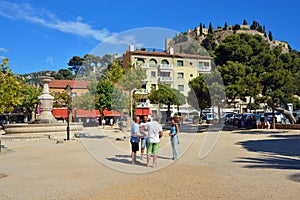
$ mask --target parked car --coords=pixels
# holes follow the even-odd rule
[[[298,111],[294,111],[293,114],[293,115],[295,119],[297,124],[300,124],[300,110],[296,110]]]
[[[231,112],[233,113],[226,113],[224,116],[224,122],[226,125],[233,124],[233,122],[232,118],[234,117],[235,113]]]
[[[268,121],[271,125],[272,121],[272,117],[273,119],[272,112],[266,112],[263,114],[265,121]],[[280,123],[282,122],[283,114],[279,112],[275,112],[275,123]]]

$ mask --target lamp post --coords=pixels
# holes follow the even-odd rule
[[[65,89],[66,92],[68,96],[67,111],[68,111],[67,114],[67,139],[65,140],[70,140],[70,109],[71,111],[70,104],[70,94],[72,89],[68,83]]]
[[[132,121],[133,119],[133,96],[134,92],[138,89],[135,88],[133,90],[132,88],[130,95],[131,93],[130,100],[130,107],[131,111],[130,109],[131,114],[130,112]]]

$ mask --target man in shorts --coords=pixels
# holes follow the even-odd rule
[[[142,134],[145,135],[141,137],[141,160],[143,160],[146,147],[146,145],[148,142],[148,116],[144,116],[143,120],[144,121],[140,123],[140,128],[141,126]]]
[[[158,152],[160,145],[160,139],[163,135],[162,126],[156,121],[152,121],[148,123],[148,141],[149,141],[147,145],[147,168],[149,165],[150,159],[151,157],[151,153],[153,156],[153,163],[152,167],[156,167],[157,163],[157,158]]]
[[[134,166],[136,163],[136,152],[139,151],[139,144],[141,135],[140,130],[140,117],[137,116],[135,119],[135,123],[133,123],[131,131],[131,135],[130,140],[132,152],[131,151],[132,163]]]

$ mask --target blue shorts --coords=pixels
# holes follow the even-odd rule
[[[141,138],[141,148],[144,149],[146,148],[147,140],[147,138],[143,138],[142,140]]]

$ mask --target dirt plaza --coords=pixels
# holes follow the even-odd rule
[[[10,139],[2,136],[2,145],[6,147],[0,153],[0,189],[1,199],[123,199],[134,198],[159,199],[299,199],[300,195],[300,132],[295,130],[260,130],[256,129],[248,130],[205,131],[197,132],[188,125],[184,125],[181,132],[179,149],[181,158],[175,162],[171,160],[171,149],[168,134],[164,135],[161,141],[161,145],[157,168],[145,167],[146,161],[138,159],[137,166],[130,165],[130,146],[127,133],[123,133],[109,128],[102,129],[98,127],[85,129],[81,137],[61,143],[47,138],[27,139],[21,138]],[[205,153],[202,147],[208,146]]]

